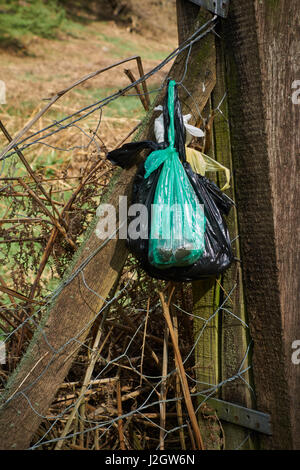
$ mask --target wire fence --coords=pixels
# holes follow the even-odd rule
[[[178,83],[190,95],[187,84],[183,84],[187,73],[193,44],[215,31],[215,17],[199,29],[155,68],[119,91],[37,128],[38,120],[34,117],[29,128],[12,140],[2,122],[2,130],[10,142],[1,154],[0,194],[2,198],[0,228],[3,267],[0,278],[0,287],[5,297],[0,306],[0,333],[6,349],[6,362],[0,366],[1,380],[4,388],[25,353],[32,338],[40,333],[48,347],[48,353],[39,357],[34,367],[44,364],[41,372],[29,383],[25,378],[9,396],[5,391],[2,409],[23,398],[41,422],[31,441],[29,449],[192,449],[197,447],[184,387],[185,380],[196,415],[200,415],[204,404],[210,397],[221,396],[222,389],[233,382],[253,393],[249,380],[251,342],[248,324],[234,309],[236,303],[232,300],[240,286],[233,276],[231,289],[224,288],[223,280],[218,281],[222,294],[218,304],[205,318],[195,312],[191,283],[170,284],[152,279],[143,272],[134,258],[128,257],[113,295],[103,298],[86,280],[85,269],[112,240],[116,233],[102,243],[61,283],[62,278],[76,249],[82,242],[94,216],[99,199],[116,171],[105,158],[108,146],[116,147],[135,134],[141,126],[139,119],[127,119],[122,128],[123,136],[119,139],[120,121],[104,117],[104,109],[115,100],[127,97],[132,89],[140,86],[179,55],[186,53],[183,74]],[[208,383],[201,379],[195,357],[196,348],[217,318],[232,317],[236,323],[236,330],[242,331],[248,339],[239,366],[233,374],[214,383]],[[82,294],[88,302],[91,295],[98,297],[103,304],[76,334],[70,337],[57,349],[53,344],[42,321],[43,315],[65,289],[76,280],[80,280]],[[69,352],[70,345],[74,346],[71,367],[46,413],[41,413],[38,406],[30,398],[30,391],[43,379],[56,358]],[[178,347],[170,340],[170,332],[165,320],[162,296],[166,299]],[[158,88],[129,94],[137,98],[160,92],[164,86],[162,82]],[[227,122],[222,97],[215,111]],[[58,169],[60,153],[70,152],[70,159]],[[225,445],[221,422],[218,433],[220,449]],[[251,436],[247,432],[237,448],[244,448]],[[73,85],[50,100],[52,104],[71,89]],[[184,370],[184,378],[178,366],[178,349]],[[197,118],[205,125],[205,119],[199,109]],[[232,241],[233,246],[239,241],[236,235]]]

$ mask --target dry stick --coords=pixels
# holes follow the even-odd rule
[[[33,298],[39,281],[42,274],[44,270],[49,257],[51,254],[54,243],[58,234],[58,229],[55,227],[52,231],[43,254],[34,282],[33,282],[30,294],[30,298]],[[60,218],[62,218],[63,214],[70,209],[76,197],[81,190],[98,168],[98,167],[101,162],[98,162],[95,166],[89,173],[82,183],[80,183],[70,198],[64,206],[60,214]],[[105,170],[98,176],[100,177],[107,173],[107,172],[111,170]]]
[[[126,326],[125,330],[126,329],[130,328],[132,331],[136,331],[136,326],[128,316],[123,314],[123,312],[121,309],[121,315],[122,313],[123,317],[128,324],[130,326]],[[159,360],[156,354],[148,343],[145,343],[145,346],[150,353],[157,365],[159,365]],[[139,334],[142,334],[140,331]],[[123,328],[123,325],[122,326]]]
[[[0,318],[13,328],[15,330],[17,327],[10,319],[6,318],[6,317],[0,310]],[[6,330],[6,329],[1,321],[1,329]],[[8,330],[7,331],[8,333]]]
[[[149,314],[150,306],[150,298],[149,296],[147,303],[147,311],[146,315],[144,331],[143,336],[142,352],[141,357],[140,376],[140,385],[141,387],[142,383],[143,375],[142,377],[143,365],[144,353],[146,336],[147,332],[147,327]]]
[[[45,302],[37,301],[28,298],[22,294],[11,289],[3,285],[0,286],[0,291],[1,291],[7,294],[7,295],[15,297],[23,301],[28,303],[32,303],[40,305],[44,305]]]
[[[193,433],[189,422],[187,420],[187,426],[190,439],[192,447],[192,450],[197,450],[197,449]]]
[[[25,167],[28,172],[39,188],[51,205],[54,211],[59,215],[58,211],[52,203],[52,200],[42,185],[32,169],[21,151],[19,150],[17,146],[14,146],[14,150],[15,149],[17,154],[21,160]],[[7,139],[10,143],[13,140],[9,133],[3,124],[0,119],[0,128]]]
[[[17,237],[15,238],[11,238],[7,240],[8,239],[2,240],[1,239],[0,244],[6,244],[18,242],[20,243],[21,242],[29,241],[40,242],[45,240],[45,237],[25,237],[21,238]]]
[[[116,398],[117,404],[117,415],[121,418],[117,421],[117,425],[116,423],[114,423],[118,430],[119,437],[119,441],[120,449],[122,450],[126,450],[124,435],[122,416],[123,415],[122,406],[121,386],[120,379],[120,365],[118,368],[117,375],[116,394],[117,400]]]
[[[7,206],[7,208],[4,204],[5,210],[5,214],[4,212],[3,218],[5,218],[9,212],[13,204],[11,203],[10,202]],[[5,196],[4,195],[1,191],[1,196]],[[3,208],[3,204],[1,204],[2,206]]]
[[[84,433],[83,435],[84,429],[84,423],[81,417],[85,418],[85,403],[84,401],[80,403],[79,412],[80,419],[79,424],[79,433],[80,431],[79,438],[79,444],[83,449],[84,447]]]
[[[121,397],[121,401],[124,402],[131,399],[135,398],[151,388],[150,386],[147,386],[140,389],[126,394]],[[56,399],[53,403],[53,406],[61,403],[67,401],[73,400],[77,397],[79,396],[77,391],[74,391],[74,392]],[[94,388],[96,389],[92,389],[86,390],[85,394],[85,398],[87,399],[92,395],[97,393],[103,389],[100,388]],[[118,382],[119,378],[117,376],[114,381],[110,381],[110,383]],[[89,383],[89,386],[91,386],[91,383]]]
[[[86,371],[84,379],[83,384],[80,391],[80,397],[84,397],[84,395],[87,389],[95,366],[100,354],[101,354],[102,350],[106,343],[110,335],[113,330],[113,326],[109,331],[101,346],[97,352],[97,349],[101,339],[102,333],[102,329],[103,328],[99,327],[93,346],[93,350],[90,363]],[[55,450],[60,450],[63,445],[64,439],[68,433],[73,421],[76,414],[82,402],[82,398],[77,401],[68,419],[65,427],[61,435],[62,439],[58,441],[55,447]]]
[[[9,333],[9,329],[2,324],[1,325],[2,332],[6,333],[7,334]],[[5,316],[2,315],[0,311],[0,318],[3,318],[5,322],[6,321],[7,321],[5,317]],[[0,373],[2,373],[2,371],[0,368]],[[12,324],[11,326],[14,328],[15,328]]]
[[[123,424],[121,416],[123,415],[122,407],[121,390],[120,381],[120,377],[117,382],[117,386],[116,390],[117,396],[117,407],[118,415],[120,418],[118,421],[118,429],[119,435],[120,449],[122,450],[126,450],[124,438],[123,428]]]
[[[0,307],[3,309],[9,310],[9,314],[17,323],[15,324],[20,325],[21,322],[22,324],[22,319],[15,314],[13,310],[6,305],[0,304]],[[30,326],[27,322],[26,325],[30,331],[31,327]],[[5,318],[7,322],[10,322],[6,319],[5,315],[3,318]],[[17,334],[20,332],[16,332]],[[17,306],[16,307],[17,309]],[[15,327],[14,328],[15,330]]]
[[[52,224],[52,222],[45,219],[37,218],[25,218],[19,217],[21,218],[2,219],[0,221],[0,225],[10,223],[16,223],[23,224],[35,222],[41,222],[48,223]]]
[[[81,450],[85,451],[90,450],[79,445],[73,444],[71,444],[69,445],[70,449],[76,450],[80,450],[81,452]]]
[[[171,338],[173,345],[175,355],[178,365],[182,388],[185,400],[186,405],[191,422],[191,423],[196,440],[197,446],[199,450],[204,450],[204,446],[199,427],[192,402],[187,381],[185,371],[182,360],[180,351],[176,340],[176,336],[174,332],[173,325],[171,319],[169,310],[169,306],[166,302],[163,293],[159,292],[161,302],[164,316],[169,329]],[[174,287],[169,298],[169,302],[174,291]]]
[[[46,106],[39,111],[34,118],[29,121],[25,126],[10,143],[0,154],[0,159],[9,151],[14,148],[18,141],[23,137],[25,133],[29,131],[32,126],[38,121],[41,116],[45,114],[52,105],[68,92],[77,86],[98,75],[115,67],[124,63],[132,60],[136,60],[139,68],[140,74],[142,69],[141,60],[140,56],[132,56],[132,57],[124,59],[104,68],[100,69],[85,76],[75,82],[68,87],[60,91],[50,99]]]
[[[99,428],[96,428],[94,434],[94,446],[95,450],[100,450],[99,443]]]
[[[52,230],[52,231],[49,238],[41,260],[40,263],[35,279],[31,288],[30,295],[30,299],[33,299],[38,283],[43,272],[49,257],[51,254],[53,245],[58,234],[59,233],[56,227]]]
[[[40,179],[40,182],[44,182],[47,183],[55,181],[58,181],[66,186],[67,186],[68,189],[72,189],[72,185],[71,187],[67,182],[67,180],[74,179],[83,179],[84,175],[80,174],[82,175],[72,176],[62,176],[59,178]],[[15,177],[13,178],[0,178],[0,181],[13,181],[10,185],[10,187],[18,186],[19,182],[19,177]],[[25,193],[16,192],[4,193],[2,190],[1,194],[16,195],[25,196]],[[22,177],[22,178],[24,182],[25,180],[30,179],[25,176]],[[47,198],[40,196],[44,201],[48,200]],[[54,203],[57,201],[50,199],[50,203]],[[56,191],[52,191],[52,193],[55,193],[63,190],[58,190]],[[105,161],[104,157],[101,161],[101,163]],[[55,167],[52,165],[47,168]],[[97,161],[94,165],[98,165]],[[59,212],[58,215],[60,215]]]
[[[54,401],[52,405],[54,406],[65,402],[71,402],[78,397],[78,393],[77,392],[75,393],[66,395],[63,397]],[[87,390],[85,393],[85,400],[90,398],[89,397],[92,395],[98,393],[99,390],[97,389],[95,390]]]
[[[215,279],[217,283],[221,289],[225,294],[228,301],[232,303],[230,304],[233,304],[233,301],[231,297],[224,287],[223,287],[218,278]]]
[[[15,301],[14,300],[14,296],[9,292],[7,292],[9,298],[12,305],[16,308],[17,306]],[[9,289],[2,276],[0,276],[0,284],[5,288]]]
[[[5,193],[1,192],[2,197],[3,196],[7,196],[12,197],[10,196],[17,197],[31,197],[26,193],[17,192],[9,193]],[[64,206],[65,204],[65,203],[54,200],[52,200],[52,203],[55,205]],[[46,197],[40,196],[40,199],[43,201],[47,201]]]
[[[69,238],[65,229],[59,222],[51,213],[40,199],[20,177],[19,179],[20,183],[40,206],[44,213],[48,216],[59,231],[64,237],[71,247],[76,251],[77,247],[75,243]]]
[[[124,325],[112,320],[106,320],[106,323],[114,326],[119,329],[121,329],[127,331],[131,331],[136,332],[136,327],[131,326],[127,325]],[[151,334],[147,333],[146,336],[147,338],[152,340],[157,343],[162,344],[163,344],[163,339]],[[140,331],[138,331],[137,335],[141,335],[143,333]],[[147,341],[145,344],[145,347],[147,347]],[[160,363],[159,359],[157,363]],[[157,358],[156,354],[155,355]]]
[[[142,415],[144,417],[152,419],[160,419],[160,412],[143,412]],[[134,420],[140,420],[145,423],[144,419],[139,417],[141,417],[141,413],[140,411],[135,411],[137,412],[132,412],[131,414],[134,418]],[[165,417],[176,418],[177,414],[176,412],[167,412]],[[102,419],[102,418],[107,419],[107,414],[96,414],[97,418]],[[46,416],[47,420],[52,421],[56,420],[57,418],[53,416]],[[119,415],[117,411],[118,410],[114,410],[110,413],[114,415]],[[62,422],[67,420],[61,419],[63,418],[58,418]],[[156,423],[152,425],[156,427],[157,429],[157,427]],[[96,419],[93,415],[92,419]],[[185,416],[188,417],[187,413]]]
[[[27,378],[37,366],[49,353],[49,351],[48,351],[39,358],[39,359],[35,364],[24,378],[16,389],[9,398],[8,400],[11,400],[13,397],[18,391],[22,386],[24,382],[25,382]]]
[[[179,401],[180,393],[180,378],[178,374],[179,373],[177,373],[175,378],[176,382],[175,386],[176,396],[179,399],[176,401],[177,419],[178,417],[179,433],[182,450],[186,450],[185,438],[184,434],[183,425],[183,420],[182,405],[180,399]],[[170,306],[170,308],[172,315],[173,319],[174,331],[176,339],[177,345],[178,343],[178,320],[176,311]],[[178,371],[178,365],[176,357],[175,358],[175,366]]]
[[[134,87],[136,91],[145,110],[146,111],[150,110],[149,109],[149,106],[145,98],[145,95],[142,94],[140,87],[137,83]],[[125,69],[124,72],[127,76],[128,77],[132,84],[136,82],[136,80],[131,70],[129,69]]]
[[[116,149],[118,149],[132,134],[141,126],[142,122],[142,121],[138,123],[126,136],[121,142],[119,142],[115,148]]]
[[[69,210],[72,205],[72,204],[79,193],[88,182],[93,175],[97,170],[102,163],[102,160],[96,163],[96,164],[91,170],[86,177],[78,186],[73,193],[70,198],[67,202],[62,210],[62,214],[68,210]],[[111,172],[111,168],[110,168],[103,170],[98,176],[99,179],[108,173]]]
[[[136,397],[140,395],[144,392],[152,388],[151,386],[146,386],[144,387],[139,389],[128,393],[122,396],[122,402],[124,402],[130,399],[136,398]]]
[[[164,333],[163,357],[162,370],[162,379],[161,384],[160,401],[161,399],[160,406],[160,450],[164,450],[164,438],[166,423],[166,410],[167,388],[167,381],[168,359],[168,342],[169,330],[167,326],[165,326]]]
[[[148,109],[150,108],[150,100],[147,88],[146,80],[142,80],[142,85],[144,93],[145,98],[147,103]],[[140,76],[141,79],[144,75],[144,72],[141,57],[139,56],[137,56],[137,64]]]
[[[96,385],[109,384],[115,382],[117,379],[117,377],[113,377],[109,378],[106,378],[91,380],[90,383],[91,386]],[[75,386],[80,384],[79,380],[74,382],[66,382],[60,385],[59,390],[64,389],[70,387],[75,387]]]

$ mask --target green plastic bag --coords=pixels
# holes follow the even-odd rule
[[[189,180],[175,147],[174,108],[174,90],[175,82],[170,80],[168,90],[168,109],[170,120],[168,131],[168,137],[169,145],[166,149],[154,151],[147,158],[144,165],[146,178],[163,163],[157,184],[152,205],[150,234],[148,254],[149,262],[153,265],[161,269],[177,266],[184,266],[193,264],[202,256],[205,246],[204,236],[205,228],[205,218],[203,208],[199,201]]]

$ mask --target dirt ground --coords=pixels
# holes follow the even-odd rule
[[[168,33],[162,34],[161,27],[142,28],[142,34],[128,26],[119,24],[115,21],[91,21],[87,26],[79,24],[70,34],[60,33],[58,39],[52,40],[32,36],[26,39],[26,55],[0,50],[0,79],[6,83],[6,104],[0,106],[0,118],[13,135],[21,128],[25,121],[45,104],[44,100],[89,73],[100,69],[120,60],[137,54],[142,57],[145,72],[149,71],[163,59],[166,55],[176,47],[176,23],[174,15],[174,24],[169,22]],[[130,68],[136,77],[138,77],[137,67],[132,61],[99,76],[91,80],[59,101],[59,110],[64,113],[74,111],[80,104],[84,106],[125,86],[129,84],[129,79],[124,73],[124,68]],[[148,80],[148,86],[153,89],[160,83],[168,69],[164,69]],[[119,114],[116,109],[113,113],[114,118],[126,118],[126,109]],[[1,135],[0,140],[1,147],[6,143]]]

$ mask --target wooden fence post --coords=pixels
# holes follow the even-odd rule
[[[245,313],[243,299],[243,290],[240,265],[235,264],[225,275],[224,279],[208,281],[198,281],[193,283],[193,295],[194,303],[193,314],[202,318],[194,318],[194,338],[197,342],[195,349],[195,361],[196,377],[199,382],[197,387],[198,393],[210,387],[206,384],[216,385],[236,374],[247,349],[247,330],[240,321],[221,310],[210,319],[226,296],[224,292],[229,292],[235,283],[236,288],[225,306],[233,311],[235,315],[245,322]],[[225,441],[225,449],[235,449],[245,440],[244,449],[252,448],[252,440],[247,438],[249,431],[236,425],[223,422],[222,427],[208,406],[202,406],[198,417],[206,449],[222,449]],[[216,79],[212,92],[212,100],[207,109],[207,113],[218,106],[223,98],[223,110],[228,105],[224,96],[226,92],[223,51],[218,40],[215,54],[215,38],[211,36],[207,52],[211,57],[210,61],[205,60],[203,65],[204,73],[213,75]],[[229,125],[221,114],[217,114],[213,127],[213,146],[211,155],[232,170]],[[202,15],[211,15],[200,8],[186,0],[177,0],[177,9],[179,43],[193,31],[193,19],[198,11]],[[211,396],[220,398],[240,405],[252,407],[252,402],[249,389],[241,379],[236,380],[225,385]],[[238,233],[236,210],[232,209],[228,222],[232,238]],[[234,183],[232,178],[231,191],[227,192],[230,197],[234,197]],[[239,240],[235,245],[235,254],[239,258]],[[249,380],[249,374],[246,372],[244,379]],[[225,435],[225,439],[222,438],[222,431]],[[202,93],[200,87],[197,92]]]
[[[235,177],[245,296],[245,300],[254,345],[253,354],[253,370],[258,409],[271,414],[273,433],[272,437],[262,436],[260,445],[266,449],[295,449],[300,447],[300,366],[292,362],[292,342],[300,339],[299,304],[299,251],[297,247],[297,227],[299,231],[299,187],[296,183],[296,158],[299,151],[299,102],[293,99],[293,83],[299,76],[299,66],[295,58],[299,52],[297,33],[299,26],[299,7],[297,1],[270,0],[262,2],[257,0],[231,0],[229,17],[223,22],[222,36],[225,42],[226,70],[231,136],[231,144]]]
[[[235,375],[243,362],[242,370],[251,364],[249,360],[250,354],[245,357],[250,341],[247,315],[244,300],[244,292],[242,276],[242,270],[238,221],[238,208],[232,207],[229,215],[226,219],[233,244],[234,253],[237,260],[221,278],[221,288],[220,305],[224,302],[228,293],[233,289],[231,296],[223,305],[225,309],[220,312],[219,324],[220,336],[220,381],[223,381]],[[228,107],[224,47],[224,38],[216,38],[217,76],[216,85],[212,94],[212,107],[216,114],[213,127],[214,151],[216,160],[230,169],[231,175],[230,187],[225,193],[235,201],[235,180],[231,149],[230,129],[228,119]],[[223,385],[220,391],[220,396],[223,400],[250,408],[255,408],[254,394],[245,382],[240,378]],[[239,448],[240,444],[245,441],[242,449],[251,449],[254,445],[254,433],[240,426],[223,422],[223,427],[225,435],[225,448],[232,450]],[[253,386],[251,370],[243,374],[243,379]],[[219,173],[217,179],[221,188],[226,182],[224,173]],[[231,315],[229,311],[235,315]]]

